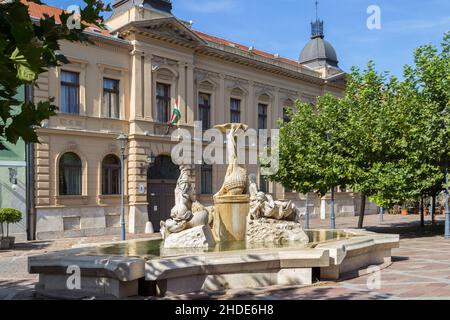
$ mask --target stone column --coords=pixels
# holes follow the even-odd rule
[[[187,123],[191,125],[193,125],[195,115],[195,111],[196,107],[194,101],[195,101],[194,96],[196,94],[194,88],[194,66],[191,64],[187,64],[186,73],[186,109]]]
[[[255,95],[255,89],[253,81],[249,81],[249,87],[247,103],[248,103],[247,107],[245,111],[245,116],[242,120],[243,120],[245,124],[249,125],[249,129],[250,128],[258,129],[257,128],[255,120],[255,111],[256,105],[255,100],[256,102]],[[242,109],[241,112],[243,111]]]
[[[271,108],[269,116],[267,116],[271,119],[268,121],[268,128],[273,129],[278,129],[278,125],[277,123],[279,115],[280,103],[280,90],[277,86],[274,90],[274,95],[271,104]],[[272,182],[272,194],[273,194],[278,198],[284,198],[284,192],[283,187],[279,184],[275,182]],[[269,136],[271,136],[271,134],[269,131]]]
[[[50,189],[50,150],[49,146],[50,140],[48,136],[39,135],[39,144],[35,144],[35,150],[34,154],[35,160],[35,203],[37,207],[42,206],[46,206],[50,205],[50,196],[51,198]],[[53,196],[56,196],[56,185],[53,188]],[[56,169],[52,171],[56,174]]]
[[[247,215],[248,217],[250,199],[248,195],[226,195],[222,196],[215,196],[214,201],[215,205],[214,210],[214,222],[213,231],[214,237],[217,242],[242,241],[246,239],[247,223]]]
[[[216,112],[216,117],[217,117],[215,122],[216,124],[225,123],[229,121],[227,115],[229,111],[229,107],[227,101],[225,101],[225,77],[222,73],[218,76],[220,77],[219,82],[219,87],[218,100],[217,98],[218,103],[216,107],[216,110],[222,110],[222,112]]]
[[[129,152],[127,164],[127,170],[125,174],[128,182],[128,192],[129,214],[128,229],[130,233],[144,233],[146,224],[148,221],[148,209],[147,194],[146,190],[147,186],[147,170],[145,146],[143,142],[136,140],[131,140],[129,143]]]
[[[186,69],[185,65],[187,65],[183,62],[179,62],[178,65],[178,89],[177,96],[179,100],[179,107],[181,111],[182,115],[182,116],[180,120],[180,124],[185,125],[188,123],[187,97],[186,88],[187,84],[186,83]]]
[[[142,61],[143,52],[136,50],[131,51],[132,59],[131,85],[130,108],[130,120],[141,119],[143,118],[143,71],[144,67]]]
[[[144,116],[145,120],[149,121],[153,121],[153,96],[154,98],[153,91],[153,80],[152,75],[153,77],[152,66],[152,55],[146,55],[144,61],[144,86],[143,90],[144,94]]]

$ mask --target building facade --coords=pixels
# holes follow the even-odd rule
[[[22,220],[18,223],[10,226],[9,235],[16,237],[17,241],[22,241],[27,240],[27,228],[28,224],[27,215],[27,192],[26,169],[26,148],[25,144],[21,139],[14,145],[9,143],[5,143],[7,150],[0,150],[0,208],[12,208],[17,209],[22,212]],[[25,90],[22,88],[15,98],[20,101],[24,101],[25,97]]]
[[[178,169],[171,159],[171,151],[178,142],[172,140],[167,124],[173,107],[177,103],[181,112],[179,127],[193,133],[194,121],[202,120],[204,130],[225,122],[242,122],[255,129],[276,128],[278,119],[283,118],[283,109],[292,106],[297,99],[314,103],[317,96],[328,92],[339,96],[345,88],[345,74],[339,69],[335,50],[324,39],[321,21],[314,22],[311,40],[315,45],[307,44],[301,55],[300,62],[287,59],[194,30],[190,24],[176,18],[171,12],[172,4],[166,0],[146,0],[134,1],[122,0],[115,3],[112,17],[107,21],[108,31],[91,28],[87,31],[96,45],[63,42],[60,49],[71,63],[50,70],[41,76],[34,91],[34,101],[54,97],[59,109],[58,114],[44,123],[38,131],[40,142],[34,149],[35,192],[34,196],[36,233],[38,239],[111,234],[118,234],[120,205],[120,152],[116,139],[121,132],[129,137],[125,167],[126,220],[128,232],[142,233],[148,220],[158,232],[159,221],[168,218],[171,209]],[[218,191],[225,175],[226,165],[211,165],[196,163],[192,168],[192,181],[195,185],[198,200],[205,204],[212,204],[212,194]],[[309,213],[327,217],[329,196],[319,199],[314,193],[307,196],[292,192],[275,183],[267,183],[260,177],[260,187],[278,198],[292,199],[305,211],[307,198]],[[359,196],[341,189],[337,196],[337,215],[353,215],[358,211]],[[38,20],[44,12],[50,15],[58,15],[61,9],[30,3],[30,14]],[[249,172],[260,176],[258,166],[250,165]],[[149,165],[150,154],[156,156],[155,162]],[[371,213],[374,209],[369,205],[366,212]]]

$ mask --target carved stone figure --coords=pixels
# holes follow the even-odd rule
[[[256,179],[255,175],[250,175],[249,178],[250,207],[250,216],[254,218],[270,218],[278,220],[296,220],[298,210],[295,205],[292,201],[282,201],[274,200],[272,196],[263,192],[258,191],[256,183]]]
[[[270,243],[281,244],[287,242],[293,242],[308,243],[309,239],[299,223],[295,221],[298,217],[299,211],[292,201],[281,201],[273,200],[272,196],[263,192],[258,191],[255,175],[249,175],[250,208],[247,219],[246,241],[249,243]]]
[[[220,125],[214,127],[218,129],[224,133],[227,133],[227,151],[229,156],[228,163],[229,163],[222,188],[219,191],[215,196],[232,195],[239,195],[244,194],[246,190],[247,180],[247,170],[238,164],[236,137],[239,133],[247,132],[248,126],[243,124],[229,123],[228,124]]]
[[[189,176],[189,167],[182,165],[180,167],[180,173],[175,190],[175,205],[171,211],[170,219],[161,222],[161,234],[165,240],[169,235],[179,233],[185,230],[200,226],[209,226],[210,222],[210,216],[208,210],[199,203],[194,201],[194,195]]]

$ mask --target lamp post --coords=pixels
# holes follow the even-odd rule
[[[128,137],[127,135],[122,133],[117,138],[118,143],[120,148],[121,172],[121,208],[120,219],[121,233],[121,237],[122,241],[126,241],[125,215],[125,191],[124,166],[126,155],[125,157],[125,152],[128,142]]]
[[[310,228],[309,223],[309,204],[308,199],[309,195],[307,192],[306,197],[306,207],[305,211],[306,209],[305,216],[305,222],[304,229],[308,229]]]
[[[446,240],[450,240],[450,217],[449,196],[449,172],[448,154],[446,154],[445,171],[445,225],[445,238]],[[448,119],[449,109],[447,105],[442,112],[441,112],[443,116],[445,129],[449,130],[448,129],[446,120]]]
[[[449,186],[448,159],[446,160],[445,175],[446,184],[445,199],[445,238],[446,240],[450,240],[450,215],[449,196]]]
[[[337,229],[336,228],[335,208],[335,186],[332,186],[331,189],[331,197],[330,220],[330,228],[333,230]],[[327,132],[326,135],[328,142],[332,143],[331,142],[332,136],[330,132]],[[331,146],[330,149],[331,153],[333,153],[333,146]]]
[[[336,187],[332,186],[331,193],[331,200],[330,217],[330,226],[332,230],[335,230],[336,228],[335,207],[335,188]]]

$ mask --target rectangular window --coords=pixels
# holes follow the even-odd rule
[[[260,104],[262,103],[258,104],[258,129],[260,130],[267,129],[267,112],[268,106],[265,104]]]
[[[204,194],[212,194],[212,174],[213,170],[212,169],[212,165],[207,165],[205,164],[201,166],[201,193]]]
[[[161,83],[157,83],[156,86],[156,93],[157,115],[157,120],[162,123],[167,123],[170,119],[171,114],[170,105],[171,101],[170,92],[170,85]]]
[[[60,107],[60,111],[64,113],[79,114],[79,93],[80,89],[79,84],[79,73],[67,71],[61,71],[61,84]]]
[[[230,103],[230,122],[233,123],[239,123],[241,122],[240,115],[241,100],[233,98],[231,98]]]
[[[210,94],[200,93],[198,98],[199,100],[199,118],[198,120],[202,122],[202,130],[206,130],[210,129],[211,125],[210,117],[211,101],[211,96]]]
[[[260,187],[260,191],[265,192],[263,193],[268,193],[269,191],[269,186],[268,182],[262,174],[260,174],[260,179],[259,183]]]
[[[103,83],[103,116],[110,118],[119,119],[120,117],[119,89],[119,80],[110,79],[104,78]]]

